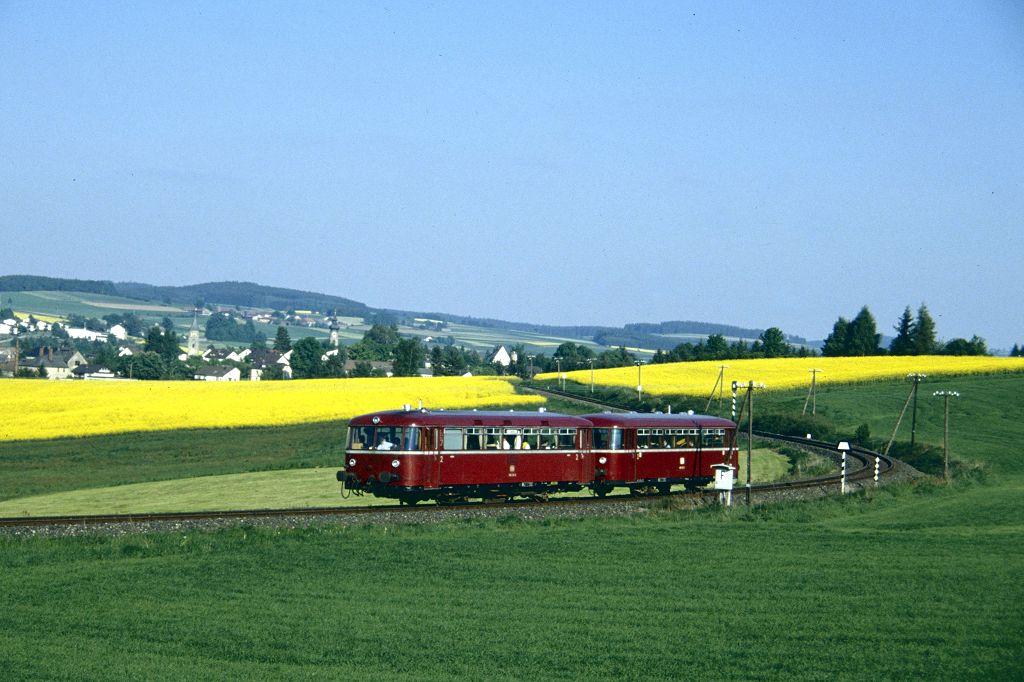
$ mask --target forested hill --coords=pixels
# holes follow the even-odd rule
[[[58,278],[30,275],[0,275],[0,291],[70,291],[91,293],[107,295],[119,295],[113,282],[109,281],[85,280]]]
[[[266,286],[250,282],[227,281],[178,286],[160,286],[136,282],[115,282],[56,278],[30,275],[0,275],[0,291],[75,291],[191,306],[200,301],[211,304],[282,310],[313,310],[323,312],[336,311],[338,315],[386,321],[410,320],[416,317],[486,328],[532,333],[540,336],[591,340],[603,346],[622,346],[652,349],[670,350],[682,341],[684,336],[705,336],[719,333],[727,338],[756,339],[763,330],[697,321],[675,321],[627,324],[623,327],[593,326],[558,326],[454,315],[436,312],[426,313],[396,309],[386,310],[376,309],[350,299],[321,293]],[[805,339],[787,334],[790,343],[806,344]]]
[[[340,297],[320,293],[265,286],[249,282],[225,281],[182,286],[158,286],[134,282],[118,282],[115,286],[119,295],[132,298],[155,300],[191,305],[200,300],[209,303],[281,310],[306,310],[329,311],[336,310],[338,315],[361,317],[371,315],[374,311],[363,303]]]
[[[622,327],[592,326],[562,326],[515,322],[497,319],[460,316],[441,313],[414,313],[404,312],[405,316],[413,314],[431,319],[488,328],[513,330],[547,336],[571,338],[589,338],[602,345],[638,347],[667,350],[676,346],[681,340],[673,335],[706,336],[712,334],[719,334],[728,338],[755,339],[762,333],[762,329],[744,328],[732,325],[693,321],[668,321],[657,323],[637,323],[627,324]],[[802,337],[786,334],[787,341],[800,344],[809,343]]]

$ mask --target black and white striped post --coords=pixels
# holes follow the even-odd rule
[[[732,392],[732,409],[731,413],[732,417],[732,421],[735,422],[737,415],[737,396],[738,382],[734,380],[731,384]]]
[[[843,441],[838,444],[837,448],[841,453],[841,494],[845,495],[846,491],[847,467],[847,453],[849,452],[850,448],[849,442]]]
[[[880,467],[880,457],[876,455],[874,466],[874,482],[877,487],[879,481]]]

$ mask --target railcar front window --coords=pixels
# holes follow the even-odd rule
[[[621,429],[601,428],[593,429],[593,448],[597,450],[618,450],[623,448],[623,433]]]
[[[374,445],[374,426],[361,426],[359,427],[350,427],[349,432],[349,449],[368,449]]]

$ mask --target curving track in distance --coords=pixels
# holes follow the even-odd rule
[[[693,497],[716,498],[719,493],[713,490],[698,490],[691,492],[673,492],[666,495],[610,495],[604,498],[556,498],[546,501],[525,500],[495,504],[473,503],[459,505],[387,506],[298,508],[294,509],[258,509],[219,511],[65,516],[17,517],[0,517],[0,527],[63,526],[81,525],[243,519],[302,518],[372,515],[383,513],[415,514],[455,508],[482,508],[498,506],[519,507],[561,505],[596,505],[621,502],[626,499],[644,501],[668,497]],[[873,481],[877,462],[879,478],[884,477],[893,470],[897,460],[863,448],[852,447],[848,454],[846,483]],[[750,495],[779,491],[812,488],[834,488],[838,493],[843,473],[837,470],[835,474],[811,478],[749,485]],[[754,431],[755,436],[805,449],[830,459],[838,464],[840,457],[835,444],[796,437]],[[734,493],[744,494],[749,487],[738,481]],[[587,403],[622,410],[616,406],[588,399]],[[577,398],[569,395],[558,395],[562,397]]]

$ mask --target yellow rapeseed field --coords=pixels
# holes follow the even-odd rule
[[[439,377],[431,378],[384,378],[243,382],[155,382],[53,381],[22,379],[0,380],[0,440],[42,439],[137,431],[291,424],[342,419],[381,409],[399,409],[404,404],[418,406],[421,399],[426,408],[466,408],[505,405],[528,406],[544,402],[540,397],[515,394],[511,381],[496,377]]]
[[[791,358],[709,361],[644,365],[640,372],[644,392],[653,395],[680,395],[709,396],[715,384],[722,365],[727,365],[724,374],[726,392],[733,380],[745,384],[750,381],[766,384],[767,390],[806,387],[810,384],[811,369],[821,369],[816,378],[819,385],[861,382],[902,378],[911,373],[922,373],[935,376],[986,373],[1024,372],[1024,358],[929,356],[878,356],[872,357],[813,358]],[[597,370],[594,374],[595,384],[636,389],[638,372],[634,365],[624,368]],[[591,374],[588,369],[565,373],[568,380],[589,385]],[[557,379],[557,372],[538,375],[537,379]]]

